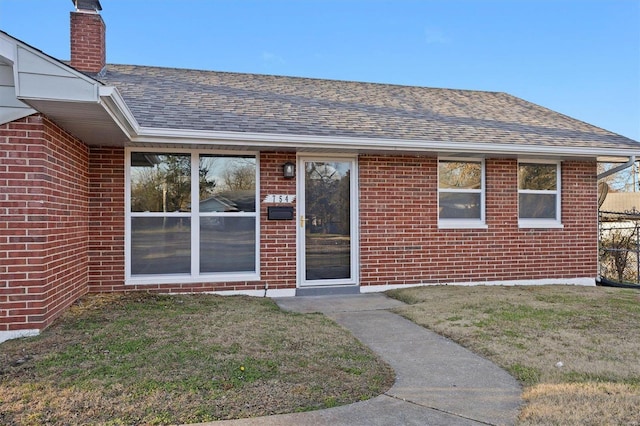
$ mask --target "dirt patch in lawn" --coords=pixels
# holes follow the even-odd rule
[[[524,397],[526,404],[520,415],[520,424],[572,424],[609,425],[613,424],[640,425],[640,334],[637,329],[640,322],[640,293],[636,290],[595,287],[564,286],[508,287],[481,286],[477,287],[435,286],[392,291],[390,295],[406,302],[409,306],[398,309],[399,314],[452,339],[502,366],[525,385]]]
[[[173,296],[133,293],[87,296],[74,305],[57,322],[38,337],[9,341],[0,345],[0,425],[77,424],[163,424],[190,423],[320,409],[367,399],[378,395],[392,386],[394,375],[392,369],[345,330],[322,315],[282,312],[270,299],[205,295],[177,295]]]

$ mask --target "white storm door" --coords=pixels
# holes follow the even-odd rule
[[[298,274],[300,286],[344,285],[357,285],[358,260],[357,213],[357,166],[355,158],[300,158],[298,165]]]

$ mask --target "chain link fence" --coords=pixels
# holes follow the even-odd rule
[[[599,211],[599,250],[600,276],[604,279],[623,284],[640,284],[640,211],[634,210],[624,212],[615,212]]]

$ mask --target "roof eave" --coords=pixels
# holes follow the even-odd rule
[[[0,118],[4,123],[38,112],[45,115],[61,127],[88,145],[108,145],[125,146],[137,127],[137,123],[116,88],[106,87],[100,82],[76,70],[65,63],[47,55],[23,42],[12,37],[4,32],[0,32],[0,63],[5,67],[4,76],[6,90],[0,101]],[[8,66],[12,71],[5,71]],[[11,96],[8,89],[14,92]]]
[[[579,147],[500,144],[490,143],[371,138],[263,133],[226,132],[139,127],[131,140],[130,146],[173,146],[177,145],[194,146],[205,146],[229,149],[279,150],[311,152],[315,151],[324,152],[393,153],[399,154],[404,153],[431,155],[461,155],[509,157],[542,157],[595,159],[599,157],[619,157],[640,156],[640,150],[625,148],[616,149],[597,147]]]
[[[110,86],[101,86],[99,92],[100,102],[105,111],[109,114],[113,121],[122,131],[126,138],[127,141],[131,140],[139,131],[140,127],[135,117],[127,105],[117,88]]]

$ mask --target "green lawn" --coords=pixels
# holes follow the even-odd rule
[[[38,337],[9,341],[0,345],[0,425],[27,425],[108,424],[113,425],[190,423],[320,409],[375,397],[392,386],[394,375],[391,369],[345,330],[319,314],[295,314],[281,311],[270,299],[205,295],[186,295],[172,296],[132,293],[128,295],[93,295],[83,298],[58,321]]]
[[[633,289],[569,286],[503,287],[485,286],[471,287],[449,286],[433,286],[391,291],[389,295],[410,304],[396,311],[415,322],[450,338],[503,367],[523,383],[525,404],[520,416],[520,424],[545,425],[559,424],[580,425],[640,425],[640,291]]]

